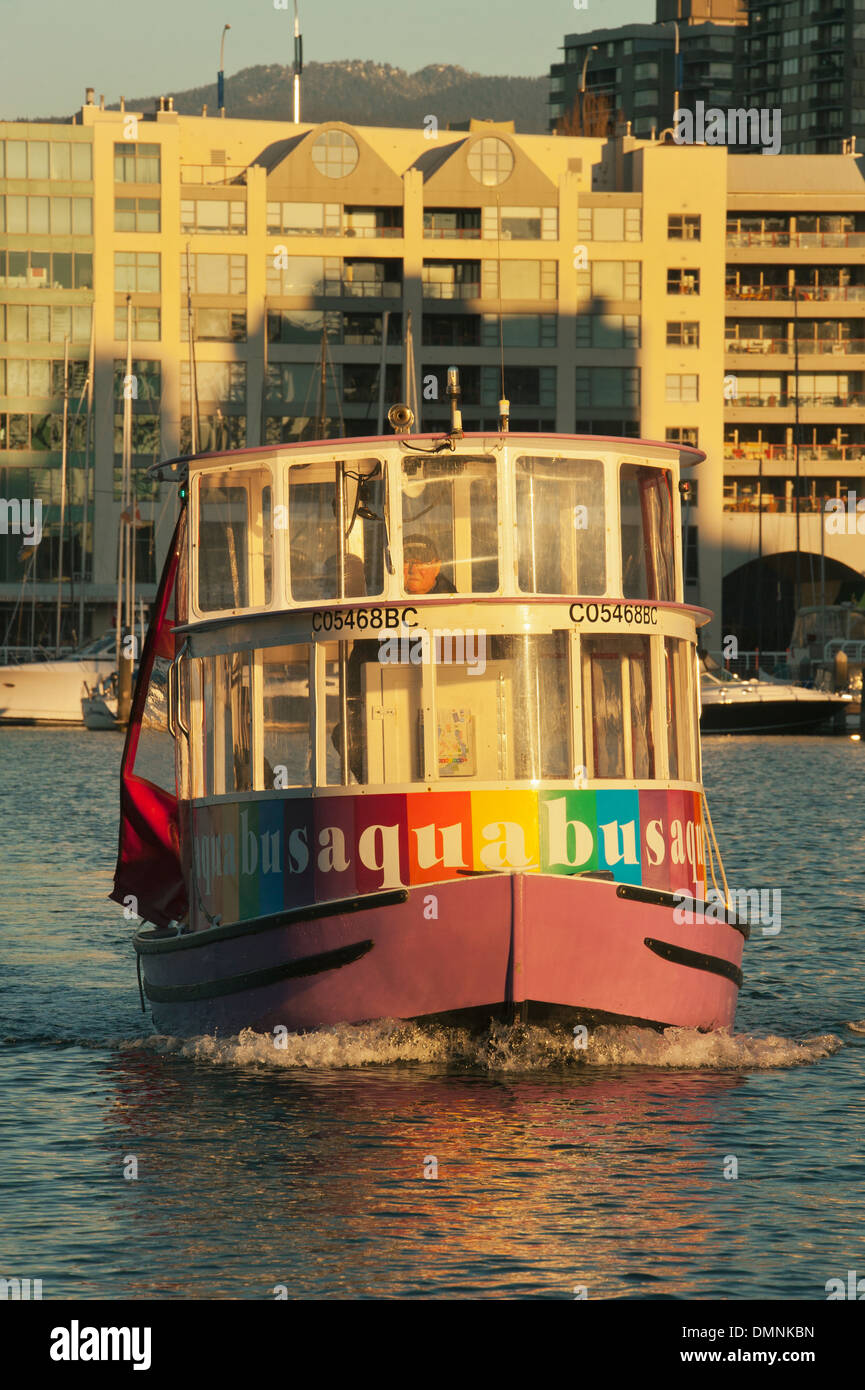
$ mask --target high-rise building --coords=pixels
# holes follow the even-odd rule
[[[865,2],[856,0],[735,0],[657,0],[655,22],[565,35],[563,60],[550,68],[549,114],[551,130],[565,117],[579,117],[587,93],[605,99],[613,119],[619,111],[638,137],[648,137],[674,127],[674,110],[696,111],[698,102],[706,109],[778,112],[781,153],[841,153],[852,136],[865,141]],[[727,132],[719,129],[710,135],[708,143],[728,143]],[[742,152],[759,152],[762,143],[753,137]],[[742,144],[737,126],[728,141]]]
[[[408,397],[405,334],[411,317],[419,421],[426,432],[447,429],[446,370],[461,368],[464,428],[497,432],[503,370],[513,429],[625,435],[696,443],[707,452],[689,519],[688,595],[719,613],[708,645],[720,646],[721,633],[747,629],[756,586],[750,567],[762,552],[778,620],[772,640],[785,645],[797,595],[804,602],[824,575],[829,599],[863,579],[862,536],[822,534],[821,499],[865,493],[865,185],[855,156],[753,158],[713,147],[514,133],[510,124],[473,121],[466,131],[311,125],[180,116],[164,101],[156,112],[104,111],[89,101],[73,124],[0,124],[0,645],[52,640],[60,556],[64,351],[70,356],[63,580],[67,633],[101,631],[113,621],[124,395],[129,395],[138,512],[137,569],[144,601],[151,599],[176,508],[175,489],[149,483],[146,465],[190,451],[195,393],[199,450],[296,442],[321,428],[334,435],[376,434],[380,410]],[[42,502],[43,539],[33,553],[14,527],[23,502]],[[93,448],[86,449],[86,378],[93,351]],[[797,537],[802,558],[797,585],[791,577]],[[195,348],[194,394],[188,329],[191,316]],[[327,339],[324,391],[320,371],[323,329]],[[127,322],[132,335],[131,372],[126,363]]]
[[[657,0],[655,24],[632,24],[565,36],[563,61],[550,67],[550,129],[565,116],[582,117],[586,92],[603,100],[613,121],[620,111],[638,138],[650,138],[673,126],[676,107],[694,109],[700,100],[708,107],[727,107],[738,104],[747,14],[743,3],[731,0]]]

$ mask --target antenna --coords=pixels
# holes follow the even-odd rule
[[[188,335],[189,339],[190,397],[190,411],[191,443],[190,454],[194,456],[198,450],[198,406],[197,373],[194,337],[194,321],[192,301],[192,279],[190,269],[190,244],[187,240],[186,249],[187,310]]]
[[[232,28],[230,24],[225,24],[222,33],[220,49],[220,63],[217,78],[217,104],[220,117],[224,118],[225,114],[224,60],[225,33]]]
[[[502,268],[501,253],[501,198],[497,193],[497,269],[499,312],[500,366],[501,396],[499,403],[500,428],[502,432],[508,431],[509,419],[510,404],[505,395],[505,380],[503,334],[502,290],[501,277]]]
[[[302,39],[299,20],[297,0],[294,0],[294,59],[293,82],[293,122],[298,125],[300,121],[300,86],[302,67]]]

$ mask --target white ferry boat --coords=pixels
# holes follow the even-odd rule
[[[144,920],[134,936],[142,987],[160,1031],[175,1034],[309,1028],[389,1017],[486,1025],[491,1018],[718,1028],[733,1025],[746,927],[727,913],[703,914],[708,874],[716,878],[700,768],[697,630],[711,614],[683,603],[679,477],[705,456],[695,450],[641,440],[502,432],[462,434],[457,416],[450,434],[338,439],[206,455],[159,466],[179,482],[183,504],[141,663],[123,761],[120,849],[113,897]]]

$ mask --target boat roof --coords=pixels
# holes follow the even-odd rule
[[[388,435],[342,437],[254,446],[222,451],[213,451],[178,457],[149,466],[147,473],[158,477],[163,469],[178,470],[183,467],[229,458],[235,460],[295,452],[325,451],[331,453],[336,449],[376,449],[385,445],[406,444],[410,449],[417,441],[444,442],[449,438],[448,433],[439,431],[432,433],[392,433]],[[631,453],[647,448],[676,453],[682,467],[695,467],[706,459],[706,453],[699,449],[669,441],[646,440],[642,438],[508,430],[465,432],[456,440],[457,447],[462,449],[468,441],[484,441],[486,447],[518,440],[543,441],[553,445],[578,443],[589,446],[612,446]]]

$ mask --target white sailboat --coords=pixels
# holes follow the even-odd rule
[[[109,676],[115,665],[115,636],[111,631],[65,654],[61,653],[61,634],[63,573],[63,540],[65,532],[69,361],[67,338],[64,353],[64,395],[61,489],[55,654],[53,659],[8,664],[0,668],[0,725],[78,724],[82,722],[81,697],[87,686]],[[87,394],[87,437],[89,446],[92,409],[93,345],[92,340],[87,380],[82,395]]]
[[[133,395],[131,295],[127,296],[126,366],[124,375],[121,491],[121,511],[118,529],[118,547],[115,661],[111,670],[85,689],[80,700],[83,722],[87,728],[96,731],[125,729],[130,717],[133,668],[144,638],[135,632],[135,531],[140,520],[135,499],[132,472],[132,403]]]

